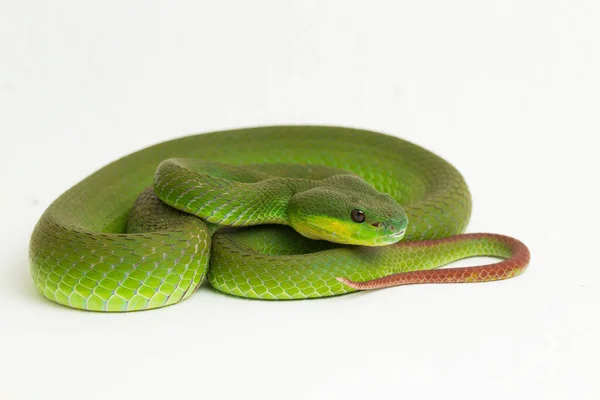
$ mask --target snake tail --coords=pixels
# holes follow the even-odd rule
[[[483,233],[475,233],[471,234],[464,234],[442,239],[413,242],[401,242],[393,246],[397,252],[410,254],[415,253],[412,258],[420,253],[426,252],[431,262],[441,264],[428,266],[423,265],[419,268],[438,268],[450,262],[472,257],[487,256],[505,258],[501,262],[471,267],[466,267],[439,269],[422,269],[415,271],[397,273],[371,280],[359,282],[340,277],[339,281],[356,290],[367,290],[412,284],[435,283],[461,283],[484,282],[507,279],[519,275],[524,272],[530,262],[530,253],[527,247],[517,239],[503,235]]]

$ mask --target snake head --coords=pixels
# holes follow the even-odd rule
[[[395,243],[402,239],[409,223],[405,212],[395,199],[388,194],[377,191],[374,187],[360,177],[349,175],[337,175],[316,182],[314,187],[297,193],[290,199],[288,206],[289,225],[304,236],[312,239],[325,240],[336,243],[369,246],[380,246]]]

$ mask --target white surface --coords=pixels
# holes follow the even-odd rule
[[[428,1],[424,2],[218,1],[162,2],[150,1],[0,1],[0,162],[2,226],[0,237],[0,399],[104,399],[203,398],[329,399],[333,398],[598,399],[599,322],[598,197],[600,114],[600,4],[596,1]],[[53,304],[36,294],[28,271],[27,250],[29,234],[45,207],[68,187],[111,160],[148,145],[185,134],[236,127],[288,123],[332,124],[366,128],[397,134],[433,150],[454,163],[468,179],[475,205],[469,230],[512,234],[531,246],[531,269],[516,279],[488,284],[412,286],[318,301],[280,302],[247,301],[221,295],[205,286],[182,304],[156,311],[117,315],[77,312]]]

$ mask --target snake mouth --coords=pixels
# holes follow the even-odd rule
[[[388,245],[393,244],[398,242],[404,237],[406,230],[407,229],[402,229],[402,230],[391,233],[389,233],[385,235],[380,237],[378,246],[379,245]]]
[[[406,230],[405,229],[386,235],[384,240],[389,243],[395,243],[399,241],[404,237]]]

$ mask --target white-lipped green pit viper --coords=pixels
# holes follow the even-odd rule
[[[206,276],[214,289],[236,296],[264,299],[300,299],[339,295],[359,290],[416,283],[475,282],[505,279],[522,273],[529,262],[529,249],[519,241],[506,236],[490,234],[463,234],[471,213],[471,197],[463,177],[451,164],[421,147],[395,137],[368,131],[337,127],[309,126],[271,126],[188,136],[149,147],[111,163],[69,189],[49,206],[34,229],[30,244],[31,271],[38,290],[50,300],[73,308],[101,311],[127,311],[151,309],[176,303],[192,295]],[[436,269],[453,261],[472,256],[493,256],[505,259],[497,263],[475,267]]]

